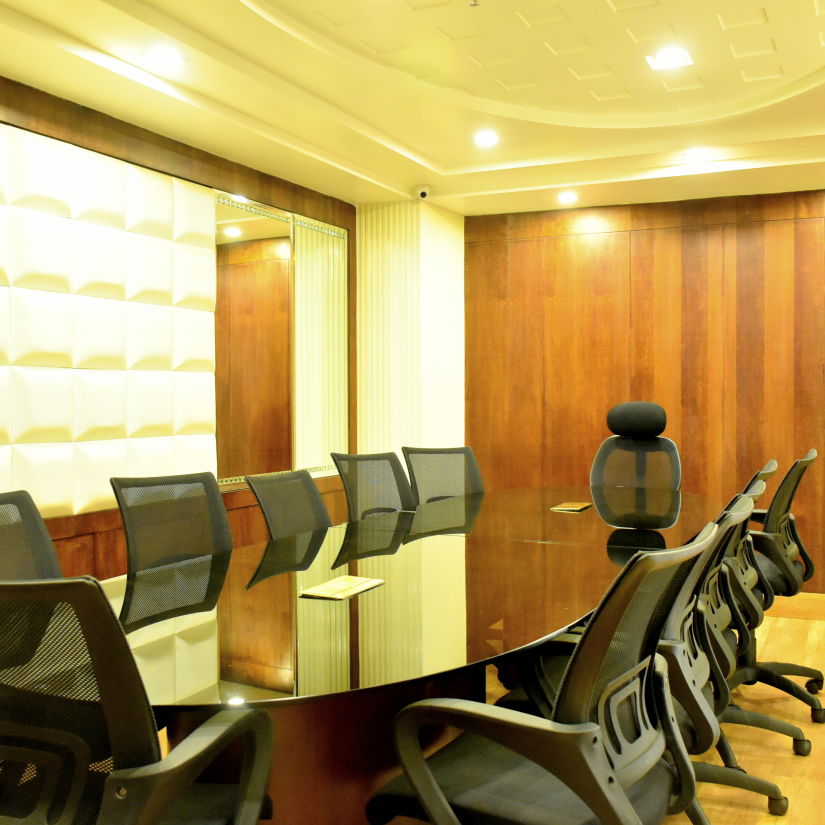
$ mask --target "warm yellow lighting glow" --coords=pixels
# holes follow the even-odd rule
[[[276,254],[278,258],[285,259],[289,259],[291,252],[291,244],[287,241],[283,241],[279,243],[276,249]]]
[[[238,194],[233,194],[229,197],[234,201],[240,203],[248,203],[249,199],[246,196]]]
[[[681,152],[681,161],[688,163],[699,163],[717,159],[719,153],[712,149],[704,147],[694,147]]]
[[[139,59],[139,63],[146,69],[154,73],[164,76],[179,74],[185,65],[185,60],[179,51],[168,45],[158,44],[147,50]]]
[[[575,224],[575,232],[583,234],[591,234],[607,232],[610,228],[608,221],[604,218],[594,215],[581,217]]]
[[[224,235],[232,238],[239,237],[242,235],[242,231],[239,227],[232,226],[226,227],[223,231]]]
[[[559,203],[564,204],[571,204],[575,203],[578,199],[578,194],[573,191],[568,190],[559,193],[557,197]]]
[[[693,65],[693,61],[689,53],[684,48],[677,46],[668,46],[660,49],[653,55],[645,58],[651,68],[655,70],[669,70],[683,67]]]
[[[498,134],[493,129],[484,129],[476,132],[473,139],[476,145],[481,148],[491,148],[498,144],[499,140]]]
[[[227,704],[232,705],[240,705],[244,704],[244,699],[239,696],[232,696],[227,699]]]

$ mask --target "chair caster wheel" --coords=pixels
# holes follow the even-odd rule
[[[793,739],[793,750],[796,755],[807,756],[811,753],[811,741],[808,739]]]
[[[825,708],[811,708],[811,717],[813,722],[817,723],[821,723],[825,722]]]
[[[789,802],[787,797],[783,796],[778,798],[768,798],[768,807],[769,813],[775,816],[782,816],[787,813],[789,806]]]
[[[805,685],[805,689],[810,693],[815,695],[820,692],[823,688],[823,679],[818,678],[814,678],[807,681]]]

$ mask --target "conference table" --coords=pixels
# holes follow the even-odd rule
[[[274,718],[276,747],[270,789],[279,823],[363,823],[363,805],[373,788],[395,767],[390,732],[393,715],[406,703],[428,696],[466,696],[483,702],[497,682],[497,668],[510,654],[549,639],[588,616],[625,561],[638,550],[681,546],[717,515],[722,503],[669,491],[592,490],[583,486],[505,490],[439,500],[409,512],[384,513],[309,534],[233,548],[217,610],[221,681],[156,709],[175,739],[221,705],[242,704],[267,708]],[[591,504],[581,511],[552,509],[570,502]]]

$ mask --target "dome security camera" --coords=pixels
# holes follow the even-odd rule
[[[430,194],[430,187],[426,185],[419,185],[413,188],[413,196],[419,199],[424,200],[428,198]]]

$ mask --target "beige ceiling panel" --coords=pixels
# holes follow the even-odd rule
[[[532,2],[521,2],[514,12],[517,18],[528,27],[544,26],[566,22],[571,18],[568,11],[563,5],[544,2],[540,0],[532,0]]]
[[[546,47],[555,55],[559,57],[564,57],[581,54],[588,51],[593,48],[592,42],[585,37],[578,34],[560,34],[558,35],[549,37],[545,42]]]
[[[752,65],[747,68],[741,70],[742,79],[747,83],[758,83],[777,80],[783,78],[784,74],[782,66],[771,60],[761,61],[754,61]]]
[[[758,3],[738,2],[727,4],[724,10],[716,15],[722,29],[727,31],[737,29],[759,26],[768,23],[768,14],[766,8]]]
[[[661,0],[607,0],[608,6],[615,12],[620,12],[635,11],[641,9],[646,9],[661,6]]]
[[[742,59],[776,54],[778,50],[775,41],[771,39],[742,37],[730,43],[730,49],[731,53],[735,59]]]
[[[651,43],[656,47],[670,43],[675,37],[676,33],[672,23],[655,19],[649,19],[641,18],[626,29],[627,34],[636,45],[646,46]]]

